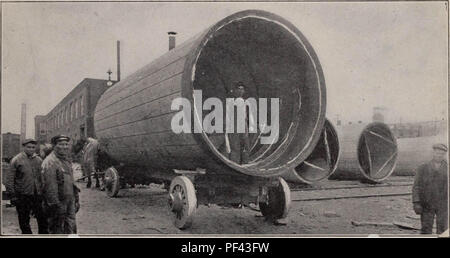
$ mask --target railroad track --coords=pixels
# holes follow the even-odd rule
[[[408,196],[412,194],[411,192],[412,182],[396,182],[394,183],[387,183],[376,185],[349,185],[326,187],[299,188],[291,190],[291,199],[293,202],[310,201],[319,201],[343,199],[349,199],[383,197],[389,197]]]
[[[408,196],[412,194],[411,192],[404,192],[400,193],[391,193],[381,194],[361,195],[345,195],[341,196],[325,197],[314,198],[302,199],[292,199],[293,202],[310,201],[315,201],[332,200],[343,199],[362,198],[381,197],[385,197],[404,196]]]
[[[384,183],[386,184],[372,185],[368,185],[370,184],[364,185],[349,185],[345,186],[327,187],[319,187],[303,188],[299,188],[293,187],[292,186],[291,191],[297,192],[300,191],[319,191],[328,190],[347,189],[367,188],[387,187],[406,186],[411,186],[414,184],[412,183],[399,183],[394,184]]]

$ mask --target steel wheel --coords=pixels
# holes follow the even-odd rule
[[[290,196],[290,189],[288,185],[284,179],[279,178],[279,185],[276,187],[270,187],[268,193],[267,202],[260,202],[259,205],[260,210],[263,216],[271,220],[275,220],[285,218],[288,213],[291,201]]]
[[[111,167],[106,170],[103,178],[103,182],[105,189],[106,192],[109,197],[116,197],[118,193],[120,188],[119,175],[118,171],[113,167]]]
[[[197,200],[194,186],[191,181],[185,176],[176,176],[172,181],[170,185],[169,194],[169,205],[171,210],[175,216],[175,224],[177,228],[182,229],[188,228],[192,223],[193,216],[196,210],[197,204]]]

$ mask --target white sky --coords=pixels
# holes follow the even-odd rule
[[[315,49],[323,68],[327,86],[327,116],[334,121],[338,113],[343,120],[370,120],[373,106],[385,106],[390,110],[388,120],[417,121],[446,117],[448,108],[447,93],[447,59],[448,19],[446,6],[444,2],[416,3],[377,2],[373,3],[338,3],[19,3],[3,3],[2,68],[2,132],[20,132],[20,105],[24,100],[27,104],[27,137],[34,137],[34,115],[46,114],[85,77],[107,79],[106,71],[111,68],[115,79],[116,65],[116,39],[121,41],[121,65],[122,79],[166,52],[168,47],[167,31],[177,31],[177,45],[202,31],[226,16],[245,9],[260,9],[269,11],[284,17],[298,27]]]

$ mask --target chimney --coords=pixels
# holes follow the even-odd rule
[[[120,41],[117,41],[117,82],[121,81],[120,80]]]
[[[22,103],[21,108],[21,125],[20,136],[20,140],[21,144],[25,141],[26,137],[26,104],[24,103]]]
[[[169,38],[169,51],[173,49],[174,47],[175,49],[176,44],[175,35],[178,33],[174,32],[168,32]]]

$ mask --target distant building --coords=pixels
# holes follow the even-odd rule
[[[108,80],[93,79],[87,78],[81,82],[60,102],[45,116],[35,116],[35,138],[39,140],[40,143],[45,142],[50,142],[52,137],[59,134],[63,134],[68,136],[75,140],[79,139],[83,135],[87,137],[95,137],[93,118],[95,108],[99,99],[109,86],[107,84]]]
[[[2,134],[2,160],[4,160],[8,161],[11,159],[21,151],[21,146],[20,139],[21,135],[19,134],[14,134],[9,132],[7,133]]]
[[[426,121],[410,123],[394,123],[389,125],[394,134],[398,138],[408,138],[423,137],[434,136],[438,135],[447,134],[447,120],[435,120],[433,121]]]

